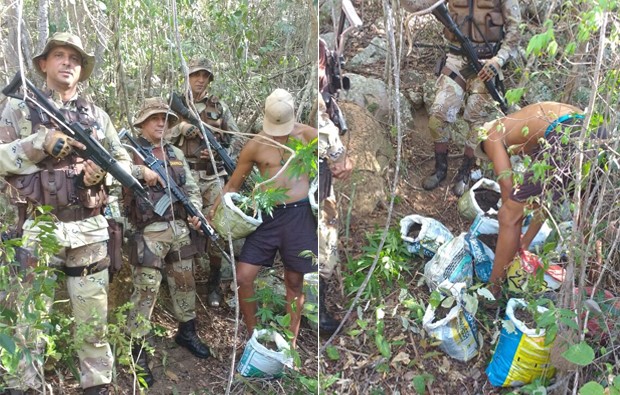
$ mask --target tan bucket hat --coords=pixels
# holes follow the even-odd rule
[[[291,94],[285,90],[281,89],[276,89],[267,97],[265,105],[265,112],[263,124],[263,131],[267,134],[273,136],[284,136],[290,134],[293,129],[295,121],[294,104],[294,100]]]
[[[81,39],[76,35],[65,32],[55,32],[48,40],[42,52],[34,57],[32,58],[34,66],[38,73],[44,77],[46,77],[46,75],[41,69],[39,65],[39,59],[45,58],[51,49],[58,46],[68,46],[74,49],[80,53],[82,57],[81,71],[79,79],[80,82],[87,80],[93,71],[95,64],[95,55],[86,52],[83,47]]]
[[[189,68],[189,73],[190,75],[196,72],[203,70],[207,71],[211,76],[211,79],[214,80],[214,74],[212,71],[212,67],[206,58],[195,58],[191,59],[188,66]]]
[[[156,97],[145,99],[141,107],[136,115],[133,125],[135,127],[139,127],[146,119],[152,115],[157,114],[167,114],[168,118],[168,124],[169,126],[178,120],[178,116],[171,111],[167,103],[161,98]]]

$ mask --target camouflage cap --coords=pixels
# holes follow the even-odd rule
[[[146,119],[152,115],[157,114],[167,114],[168,118],[168,124],[175,123],[178,119],[177,115],[172,112],[167,104],[162,98],[156,97],[145,99],[141,107],[136,115],[133,125],[135,127],[139,127]]]
[[[33,58],[34,67],[40,75],[46,77],[46,74],[41,69],[38,61],[43,58],[45,58],[51,49],[58,46],[68,46],[74,49],[80,53],[82,58],[81,71],[79,81],[81,82],[87,80],[93,71],[95,64],[95,55],[86,52],[83,47],[81,39],[76,35],[65,32],[56,32],[48,39],[42,52],[34,57]]]
[[[211,65],[206,58],[194,58],[192,59],[191,59],[188,66],[189,68],[189,73],[190,75],[196,72],[203,70],[207,71],[211,76],[212,80],[214,79],[214,74],[212,71],[212,67]]]

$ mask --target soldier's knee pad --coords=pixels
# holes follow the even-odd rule
[[[449,135],[447,131],[447,122],[440,118],[435,115],[430,115],[428,123],[429,130],[432,137],[435,142],[447,142],[449,139]]]

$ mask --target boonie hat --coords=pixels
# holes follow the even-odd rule
[[[161,98],[156,97],[145,99],[140,109],[137,114],[133,124],[134,127],[139,127],[146,119],[152,115],[157,114],[167,114],[168,118],[168,124],[175,123],[178,119],[177,115],[170,111],[168,104]]]
[[[294,100],[291,94],[285,90],[281,89],[276,89],[267,97],[265,105],[265,112],[263,124],[263,131],[267,134],[273,136],[284,136],[289,134],[293,129],[295,121],[294,106]]]
[[[93,71],[95,63],[95,55],[86,52],[83,47],[81,39],[76,35],[66,32],[55,32],[48,40],[42,52],[34,57],[32,58],[34,66],[38,73],[44,77],[46,77],[46,73],[42,71],[39,65],[39,60],[46,57],[50,50],[58,46],[68,46],[74,49],[80,53],[82,58],[81,71],[79,79],[80,82],[87,80]]]
[[[210,64],[206,58],[194,58],[192,59],[191,59],[188,66],[189,68],[189,73],[190,75],[196,72],[203,70],[207,71],[211,76],[212,80],[214,80],[214,75],[212,71],[212,68]]]

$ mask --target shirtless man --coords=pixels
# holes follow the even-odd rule
[[[309,184],[308,176],[290,177],[285,171],[275,179],[273,187],[287,188],[287,199],[274,208],[273,216],[263,216],[263,222],[252,234],[247,237],[237,264],[236,272],[239,289],[239,304],[249,335],[256,325],[257,302],[247,300],[254,296],[254,280],[262,266],[271,267],[278,250],[285,266],[284,278],[286,289],[287,312],[291,318],[289,329],[294,335],[291,346],[295,347],[304,300],[303,291],[303,274],[317,271],[317,266],[312,264],[312,258],[298,256],[303,251],[308,250],[317,255],[317,222],[308,200]],[[223,193],[238,191],[255,164],[263,177],[270,178],[281,170],[288,157],[288,153],[271,142],[285,144],[293,138],[300,140],[306,144],[319,136],[316,129],[295,122],[294,101],[291,94],[281,89],[276,89],[266,100],[263,131],[246,144],[239,155],[237,166],[230,179],[223,189]],[[219,202],[218,198],[208,216],[212,217]]]
[[[493,268],[489,281],[493,295],[499,296],[501,285],[505,279],[507,269],[512,262],[519,248],[527,249],[544,222],[544,215],[535,215],[533,220],[524,236],[520,239],[525,206],[536,207],[541,203],[534,198],[542,197],[546,191],[550,192],[554,202],[571,189],[570,168],[570,145],[562,143],[562,136],[580,133],[583,116],[580,109],[571,105],[554,102],[543,102],[527,106],[512,114],[487,123],[482,128],[482,134],[487,133],[475,149],[476,155],[481,158],[491,160],[500,185],[502,204],[498,214],[499,232]],[[524,174],[522,185],[516,185],[513,180],[510,155],[529,155],[532,159],[532,163],[543,160],[544,152],[549,153],[548,165],[552,166],[551,174],[547,174],[541,179],[536,180],[533,173],[529,171]]]

